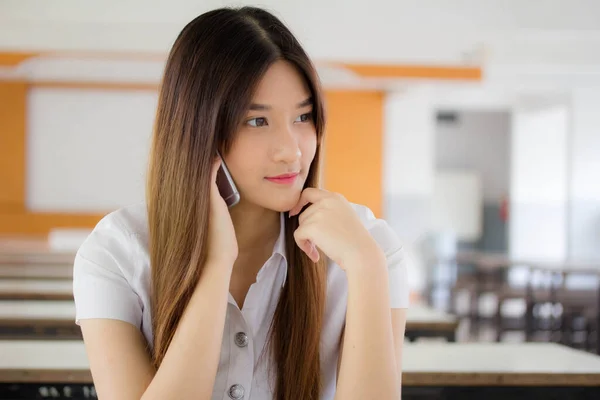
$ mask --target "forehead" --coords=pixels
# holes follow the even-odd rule
[[[269,105],[274,107],[281,106],[291,106],[295,107],[298,103],[310,96],[310,89],[304,77],[295,66],[288,62],[280,60],[271,65],[259,83],[252,99],[253,103]]]

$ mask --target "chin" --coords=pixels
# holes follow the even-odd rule
[[[297,185],[290,187],[283,187],[279,188],[271,186],[271,183],[267,186],[260,186],[254,187],[250,190],[240,194],[242,198],[251,203],[266,209],[279,212],[286,212],[292,209],[298,202],[302,193],[303,188],[301,183],[297,181]]]
[[[265,202],[264,207],[270,209],[274,211],[282,212],[286,212],[292,209],[296,205],[298,201],[299,196],[298,198],[290,200],[284,199],[271,199]]]
[[[256,203],[264,208],[279,212],[286,212],[292,209],[298,202],[300,198],[301,193],[300,189],[296,191],[290,191],[290,193],[282,194],[283,193],[275,194],[271,194],[267,192],[262,194]]]

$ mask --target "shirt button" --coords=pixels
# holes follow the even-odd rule
[[[239,384],[235,384],[230,387],[228,395],[232,399],[238,400],[243,398],[245,390],[243,386]]]
[[[243,332],[237,332],[235,336],[235,342],[238,347],[245,347],[248,345],[249,339],[248,341],[248,336]]]

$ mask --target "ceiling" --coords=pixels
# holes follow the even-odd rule
[[[358,82],[355,75],[331,66],[331,62],[381,64],[468,66],[482,66],[485,79],[476,87],[467,85],[464,90],[487,91],[497,90],[560,92],[579,87],[600,86],[600,0],[392,0],[388,1],[378,0],[263,0],[259,2],[206,0],[82,1],[55,0],[42,2],[33,0],[5,0],[0,3],[0,51],[136,53],[160,58],[166,54],[176,36],[186,23],[202,12],[221,6],[251,4],[266,7],[285,21],[320,66],[320,73],[328,83],[382,87],[392,90],[402,89],[415,82],[405,79],[362,79]],[[145,60],[153,77],[157,69],[156,60]],[[456,84],[443,84],[443,91],[455,88]]]
[[[259,4],[273,11],[289,25],[315,58],[351,62],[428,62],[452,63],[485,58],[497,63],[574,64],[600,63],[600,2],[593,0],[503,0],[387,0],[288,0],[236,1],[199,0],[89,1],[57,0],[40,2],[35,0],[10,0],[0,2],[0,48],[40,50],[44,49],[119,50],[150,52],[166,52],[176,35],[186,23],[202,12],[225,5]]]

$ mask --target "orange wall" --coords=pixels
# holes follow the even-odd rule
[[[382,162],[382,118],[383,96],[381,92],[343,91],[327,91],[326,98],[328,113],[328,122],[324,150],[323,178],[325,189],[342,193],[351,201],[369,206],[377,216],[381,216],[382,202],[381,166]],[[74,214],[30,212],[26,210],[26,110],[27,84],[0,82],[0,166],[0,235],[8,234],[45,235],[53,227],[91,228],[100,220],[102,214]],[[136,86],[107,85],[105,89],[156,90],[148,85]]]
[[[97,214],[87,215],[31,212],[26,209],[26,138],[27,92],[30,86],[24,82],[16,82],[0,81],[0,235],[46,235],[52,227],[65,227],[82,228],[93,227],[103,215]]]
[[[0,82],[0,210],[23,211],[25,199],[25,163],[26,99],[27,85],[23,82]]]
[[[12,212],[0,211],[0,235],[23,235],[27,236],[32,235],[38,236],[45,235],[53,228],[91,228],[95,226],[103,216],[102,214],[77,214],[55,213],[46,213],[25,211],[21,212]]]
[[[326,96],[328,111],[328,123],[325,142],[324,187],[328,190],[342,193],[349,201],[365,205],[371,208],[376,216],[381,217],[383,200],[382,175],[383,102],[384,97],[382,92],[374,91],[327,91]]]

